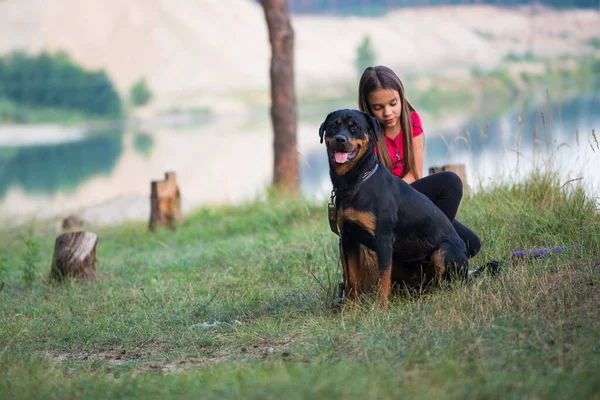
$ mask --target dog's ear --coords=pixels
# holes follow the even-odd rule
[[[362,112],[369,126],[373,132],[373,133],[375,140],[379,140],[379,139],[381,128],[380,122],[375,118],[368,114],[369,113]]]
[[[319,130],[320,142],[321,143],[323,143],[323,140],[326,127],[326,119],[320,126]]]
[[[324,136],[328,122],[330,119],[330,117],[336,112],[332,112],[328,114],[322,124],[321,124],[319,129],[320,143],[323,143],[324,137]]]

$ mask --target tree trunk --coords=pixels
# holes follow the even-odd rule
[[[299,186],[299,168],[296,133],[296,101],[294,89],[294,33],[291,25],[287,0],[261,0],[267,23],[272,52],[270,71],[271,89],[271,114],[274,133],[274,170],[273,183],[275,187],[283,190],[293,195],[297,194]]]
[[[96,257],[96,249],[98,238],[96,234],[84,231],[64,233],[56,238],[53,259],[51,267],[50,276],[50,281],[61,281],[70,278],[86,281],[96,279],[96,273],[95,265]]]
[[[172,230],[175,230],[175,222],[179,222],[182,218],[181,213],[181,198],[179,188],[176,179],[176,174],[173,172],[166,172],[164,181],[151,181],[151,212],[149,224],[149,230],[154,231],[160,226],[164,226]]]
[[[457,174],[461,179],[463,183],[463,186],[466,190],[468,186],[466,171],[466,168],[464,164],[446,164],[448,165],[437,166],[433,166],[429,168],[429,174],[433,174],[438,172],[447,171],[453,172]]]

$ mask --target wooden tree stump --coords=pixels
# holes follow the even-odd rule
[[[463,187],[467,188],[468,184],[467,179],[466,168],[464,164],[448,164],[441,166],[434,166],[429,168],[429,174],[433,174],[439,172],[446,171],[450,171],[455,173],[459,176],[463,183]]]
[[[96,234],[89,232],[80,231],[64,233],[56,238],[53,259],[50,274],[50,280],[55,281],[62,281],[69,278],[85,281],[94,280],[96,277],[95,263],[96,259],[96,249],[98,238]]]
[[[175,223],[180,222],[182,218],[181,211],[181,204],[180,191],[176,179],[176,174],[173,172],[166,172],[164,181],[151,181],[151,212],[149,224],[149,229],[154,232],[159,226],[163,226],[173,230],[175,229]]]

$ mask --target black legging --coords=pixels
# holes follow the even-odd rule
[[[458,234],[466,244],[469,258],[475,256],[479,251],[481,247],[480,241],[476,234],[467,227],[455,219],[456,214],[463,194],[463,187],[461,179],[453,172],[446,171],[433,174],[422,178],[412,183],[411,186],[426,196],[443,211],[450,220]]]

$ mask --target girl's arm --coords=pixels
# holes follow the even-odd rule
[[[424,158],[424,134],[419,134],[418,136],[414,136],[412,140],[412,144],[414,155],[416,167],[419,172],[419,176],[423,178]],[[410,184],[416,180],[414,173],[410,171],[401,179]]]

